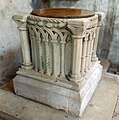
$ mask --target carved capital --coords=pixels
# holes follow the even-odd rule
[[[84,26],[80,26],[72,24],[68,24],[67,26],[69,30],[70,30],[73,35],[78,36],[83,36],[83,35],[85,31],[85,27]]]
[[[21,31],[26,30],[27,30],[26,24],[27,16],[29,15],[14,15],[12,18],[17,25],[19,30],[23,30]]]
[[[105,14],[102,12],[95,12],[98,16],[98,27],[101,26],[102,23],[105,17]]]
[[[95,27],[96,25],[97,27],[98,19],[98,15],[95,15],[95,16],[87,18],[76,19],[72,19],[67,21],[67,25],[68,29],[72,32],[73,35],[80,36],[84,36],[84,34],[85,34],[87,29],[91,29]]]

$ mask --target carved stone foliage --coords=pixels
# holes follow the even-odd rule
[[[65,24],[67,24],[60,20],[44,19],[37,19],[37,21],[35,21],[33,20],[37,18],[29,16],[27,22],[27,26],[29,31],[30,43],[31,43],[32,59],[33,66],[36,71],[46,74],[52,76],[50,75],[57,77],[57,76],[61,77],[65,77],[65,75],[69,74],[70,70],[71,58],[71,44],[72,40],[71,37],[71,33],[65,28]]]

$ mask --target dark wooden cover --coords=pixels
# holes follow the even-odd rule
[[[84,18],[94,16],[95,12],[94,14],[94,11],[87,10],[85,9],[81,9],[67,8],[46,8],[44,9],[36,9],[31,12],[32,15],[41,16],[39,17],[44,17],[59,18]]]

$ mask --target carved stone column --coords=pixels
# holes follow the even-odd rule
[[[87,43],[89,34],[87,33],[86,32],[85,38],[83,40],[83,45],[82,50],[83,48],[82,55],[82,64],[81,67],[82,69],[81,72],[83,76],[86,72],[86,57],[87,47]]]
[[[57,41],[55,39],[51,41],[53,46],[53,71],[52,75],[55,76],[57,76],[57,63],[56,65],[57,57]]]
[[[80,79],[81,77],[81,66],[82,52],[83,40],[85,29],[84,31],[84,26],[78,25],[76,25],[74,21],[70,21],[72,22],[69,21],[69,25],[68,24],[69,29],[73,32],[72,39],[73,43],[71,44],[73,45],[72,52],[73,50],[72,57],[72,64],[71,71],[70,80],[73,81],[82,80]]]
[[[103,20],[105,16],[104,13],[96,12],[96,13],[98,16],[98,23],[96,32],[96,36],[94,41],[93,48],[92,61],[95,62],[93,61],[98,61],[98,58],[96,54],[98,42],[99,34],[100,28],[102,21]]]
[[[65,45],[66,42],[62,42],[61,40],[60,45],[61,43],[61,49],[60,47],[61,51],[61,64],[60,62],[61,66],[60,64],[61,68],[60,73],[60,77],[65,77],[64,68],[64,57]]]
[[[21,46],[22,48],[23,62],[22,68],[27,69],[31,69],[32,67],[30,55],[30,50],[28,36],[26,24],[27,15],[22,16],[18,15],[14,15],[16,16],[12,16],[14,17],[12,18],[18,26],[18,28],[20,36],[21,43],[22,45]]]
[[[81,69],[80,65],[81,67],[81,61],[82,47],[82,38],[84,37],[80,36],[77,36],[73,35],[73,55],[72,59],[73,57],[72,62],[72,67],[71,76],[74,80],[78,80],[81,76],[80,73],[81,75],[80,71]]]
[[[45,41],[44,39],[45,46],[45,50],[46,58],[46,74],[49,75],[50,75],[50,66],[49,61],[50,63],[49,52],[49,47],[48,42],[49,42],[48,38],[48,34]]]

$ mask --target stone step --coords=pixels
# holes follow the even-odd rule
[[[4,112],[0,111],[0,120],[22,120],[20,119],[15,117],[8,114]]]

